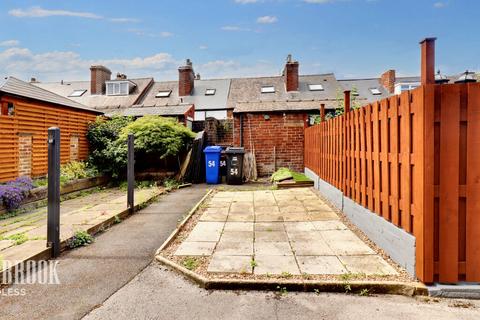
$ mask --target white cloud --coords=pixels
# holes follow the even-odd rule
[[[255,3],[259,2],[259,0],[235,0],[235,3],[244,4],[248,4]]]
[[[7,40],[0,42],[0,46],[5,47],[7,47],[18,46],[20,42],[17,40],[13,40],[14,39],[10,40]]]
[[[206,45],[200,45],[199,48],[201,50],[207,50],[208,48],[208,46]]]
[[[258,18],[257,19],[257,23],[262,24],[272,24],[277,22],[278,20],[279,19],[275,16],[263,16]]]
[[[35,6],[25,10],[23,9],[13,9],[8,12],[11,16],[22,18],[29,17],[40,18],[54,16],[65,16],[86,18],[93,19],[103,19],[103,17],[99,15],[93,13],[87,12],[82,12],[63,10],[52,10],[44,9],[38,6]]]
[[[161,33],[160,31],[160,36],[164,38],[171,37],[175,34],[172,33],[167,31],[162,31]]]
[[[215,60],[195,66],[195,70],[199,71],[204,78],[221,78],[244,77],[265,76],[269,76],[279,74],[281,70],[277,70],[277,66],[268,61],[263,61],[259,60],[246,64],[233,60]]]
[[[248,28],[244,28],[237,26],[223,26],[222,28],[221,26],[221,30],[226,31],[250,31],[250,29]]]
[[[433,6],[436,8],[442,8],[446,7],[447,4],[444,2],[435,2]]]
[[[109,21],[117,23],[135,23],[140,21],[140,20],[133,18],[110,18]]]
[[[19,9],[19,8],[8,11],[9,15],[19,18],[44,18],[57,16],[70,17],[76,17],[81,18],[102,20],[103,19],[116,23],[124,23],[139,22],[139,20],[134,18],[106,18],[100,15],[90,12],[71,11],[67,10],[51,9],[44,9],[39,6],[35,6],[27,9]]]

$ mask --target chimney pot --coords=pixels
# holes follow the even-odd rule
[[[105,82],[111,80],[111,71],[107,68],[105,66],[99,65],[93,65],[90,67],[91,75],[91,94],[93,95],[100,94],[104,94],[105,92],[105,86],[106,88]]]
[[[426,38],[420,42],[421,48],[421,85],[431,84],[435,84],[435,42],[436,38]]]
[[[298,76],[299,78],[299,65],[298,61],[293,61],[291,54],[287,55],[287,60],[284,71],[284,74],[286,89],[287,92],[294,91],[298,91],[299,83]]]

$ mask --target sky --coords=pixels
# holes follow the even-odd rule
[[[387,69],[395,69],[398,75],[419,75],[419,41],[426,37],[437,37],[436,50],[436,67],[446,74],[457,74],[469,70],[480,70],[480,0],[190,0],[164,1],[122,0],[1,0],[0,5],[0,76],[17,76],[25,81],[35,76],[39,81],[89,80],[89,65],[102,64],[110,68],[114,74],[121,72],[132,78],[153,76],[157,80],[177,80],[177,69],[188,57],[192,60],[195,71],[205,78],[215,78],[277,75],[281,73],[287,54],[292,54],[294,59],[300,61],[300,74],[336,73],[337,78],[360,78],[377,77]]]

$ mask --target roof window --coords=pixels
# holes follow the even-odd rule
[[[216,89],[206,89],[205,94],[207,96],[215,95],[216,91]]]
[[[162,90],[157,93],[155,97],[158,98],[165,98],[170,96],[172,91],[173,90]]]
[[[324,89],[323,85],[321,84],[309,84],[308,86],[310,91],[323,91]]]
[[[84,89],[79,89],[81,90],[75,90],[67,97],[80,97],[88,90]]]
[[[275,87],[273,86],[262,86],[261,91],[261,93],[275,93]]]
[[[381,95],[381,91],[377,88],[371,88],[369,89],[372,95]]]

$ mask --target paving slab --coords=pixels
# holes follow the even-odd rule
[[[305,213],[295,213],[291,212],[293,213],[284,213],[283,215],[284,221],[295,221],[300,222],[309,221],[309,216]]]
[[[228,222],[252,222],[255,220],[254,215],[253,213],[230,213],[227,219]]]
[[[321,235],[325,240],[328,246],[333,250],[336,255],[354,255],[375,254],[375,252],[353,233],[349,230],[331,230],[327,231],[321,231]]]
[[[240,241],[220,241],[217,245],[214,253],[217,255],[227,255],[236,256],[234,255],[240,256],[253,255],[253,242]]]
[[[189,241],[184,241],[179,247],[174,254],[178,256],[207,256],[212,254],[216,245],[216,242],[211,242]]]
[[[301,272],[303,273],[315,275],[324,274],[330,274],[335,275],[347,273],[349,272],[347,270],[336,256],[298,256],[297,259]]]
[[[290,246],[289,242],[286,241],[282,242],[278,241],[276,242],[255,242],[255,255],[281,256],[286,255],[293,255],[293,252]]]
[[[229,208],[227,207],[219,207],[213,208],[209,207],[204,210],[204,213],[215,214],[221,214],[228,215]]]
[[[308,232],[304,231],[287,231],[288,236],[290,241],[293,242],[325,242],[325,240],[322,236],[319,231],[312,231]]]
[[[302,231],[314,231],[316,230],[314,225],[310,222],[308,221],[306,222],[284,222],[284,225],[287,232]]]
[[[205,212],[205,214],[204,212],[200,218],[200,221],[205,221],[220,222],[224,222],[227,220],[228,214],[218,213],[211,213]]]
[[[253,202],[233,202],[230,207],[229,213],[242,213],[240,214],[247,213],[254,213],[253,206]]]
[[[288,237],[286,232],[284,231],[256,231],[255,234],[255,242],[288,242]]]
[[[256,214],[255,217],[255,221],[262,222],[283,222],[284,220],[284,214],[278,213],[272,213],[270,214]]]
[[[398,274],[396,270],[389,265],[385,260],[380,257],[376,255],[361,255],[359,256],[339,256],[340,261],[344,264],[347,270],[352,273],[364,273],[367,275],[393,275]]]
[[[329,255],[333,257],[334,253],[330,247],[323,241],[292,241],[291,246],[296,256],[324,256]]]
[[[285,230],[283,222],[259,222],[255,223],[255,231],[283,231]]]
[[[299,275],[301,274],[296,262],[294,256],[262,255],[255,255],[255,261],[254,274],[261,275],[277,275],[286,274]]]
[[[280,212],[279,207],[278,207],[275,205],[269,205],[265,206],[265,203],[260,203],[263,205],[261,206],[255,206],[254,210],[256,215],[261,214],[279,214]]]
[[[220,238],[220,241],[237,241],[241,242],[245,241],[249,242],[253,242],[254,235],[253,231],[226,231],[224,230]]]
[[[252,256],[236,256],[220,255],[214,254],[211,260],[207,269],[207,272],[218,273],[246,273],[250,274],[253,272],[252,263]]]
[[[308,220],[313,221],[336,220],[338,220],[339,219],[336,213],[332,211],[311,211],[307,213]]]
[[[228,222],[228,220],[225,224],[224,228],[224,232],[229,231],[249,231],[253,232],[254,228],[254,223],[252,222]]]
[[[348,228],[339,220],[326,220],[322,221],[312,221],[313,226],[314,224],[315,229],[319,231],[334,230],[348,230]]]

